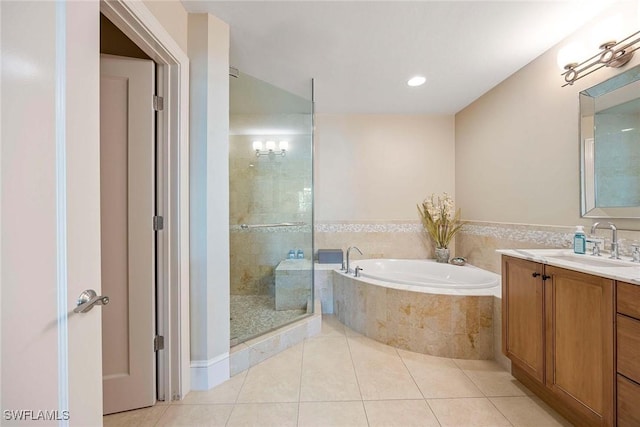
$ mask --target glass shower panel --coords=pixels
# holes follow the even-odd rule
[[[311,81],[309,85],[309,99],[288,92],[244,73],[239,73],[238,78],[230,77],[230,208],[231,344],[234,345],[299,319],[313,312],[313,112]]]

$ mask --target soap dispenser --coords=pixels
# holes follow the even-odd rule
[[[586,238],[583,226],[576,226],[576,230],[574,236],[574,240],[573,244],[574,248],[574,253],[579,254],[585,254],[586,250]]]

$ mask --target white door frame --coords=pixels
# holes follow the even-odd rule
[[[100,11],[151,58],[158,64],[158,95],[164,97],[164,109],[158,116],[158,165],[162,179],[158,182],[158,214],[164,217],[164,230],[158,234],[157,257],[163,261],[158,272],[158,334],[165,336],[165,347],[158,360],[159,377],[158,394],[166,400],[179,400],[190,391],[189,282],[189,78],[189,60],[187,56],[142,2],[126,0],[101,0]]]

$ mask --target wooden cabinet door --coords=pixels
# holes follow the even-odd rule
[[[555,396],[574,412],[583,418],[586,425],[608,426],[613,424],[614,392],[614,359],[613,343],[614,338],[613,281],[608,279],[546,265],[545,272],[551,278],[545,281],[546,353],[546,372],[545,383]]]
[[[503,282],[502,289],[503,296],[502,301],[502,341],[503,353],[508,357],[520,368],[541,383],[544,381],[544,325],[543,306],[544,300],[542,274],[543,270],[542,264],[521,259],[503,256],[502,261]]]
[[[618,392],[617,399],[617,423],[618,427],[637,427],[640,423],[640,385],[628,379],[621,375],[617,375],[617,388]]]

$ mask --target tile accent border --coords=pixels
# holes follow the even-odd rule
[[[311,225],[305,224],[307,225],[283,226],[264,226],[252,228],[242,228],[241,225],[230,225],[229,228],[230,233],[304,233],[302,232],[310,233],[312,229]]]
[[[574,227],[552,226],[544,226],[521,224],[497,223],[469,222],[463,226],[461,232],[466,234],[493,238],[503,240],[508,240],[533,243],[540,245],[558,247],[571,247]]]
[[[327,233],[384,233],[410,232],[409,233],[421,232],[423,229],[421,224],[417,222],[371,222],[353,223],[349,222],[337,223],[315,223],[314,232]]]
[[[540,225],[468,221],[460,233],[467,235],[484,237],[497,240],[507,240],[532,244],[542,247],[559,248],[572,248],[575,226],[562,226]],[[626,256],[631,256],[631,244],[640,241],[640,231],[627,230],[618,228],[618,239],[620,254]],[[604,250],[608,251],[612,233],[607,229],[598,229],[597,236],[605,240]],[[585,224],[585,230],[589,231],[589,226]]]

